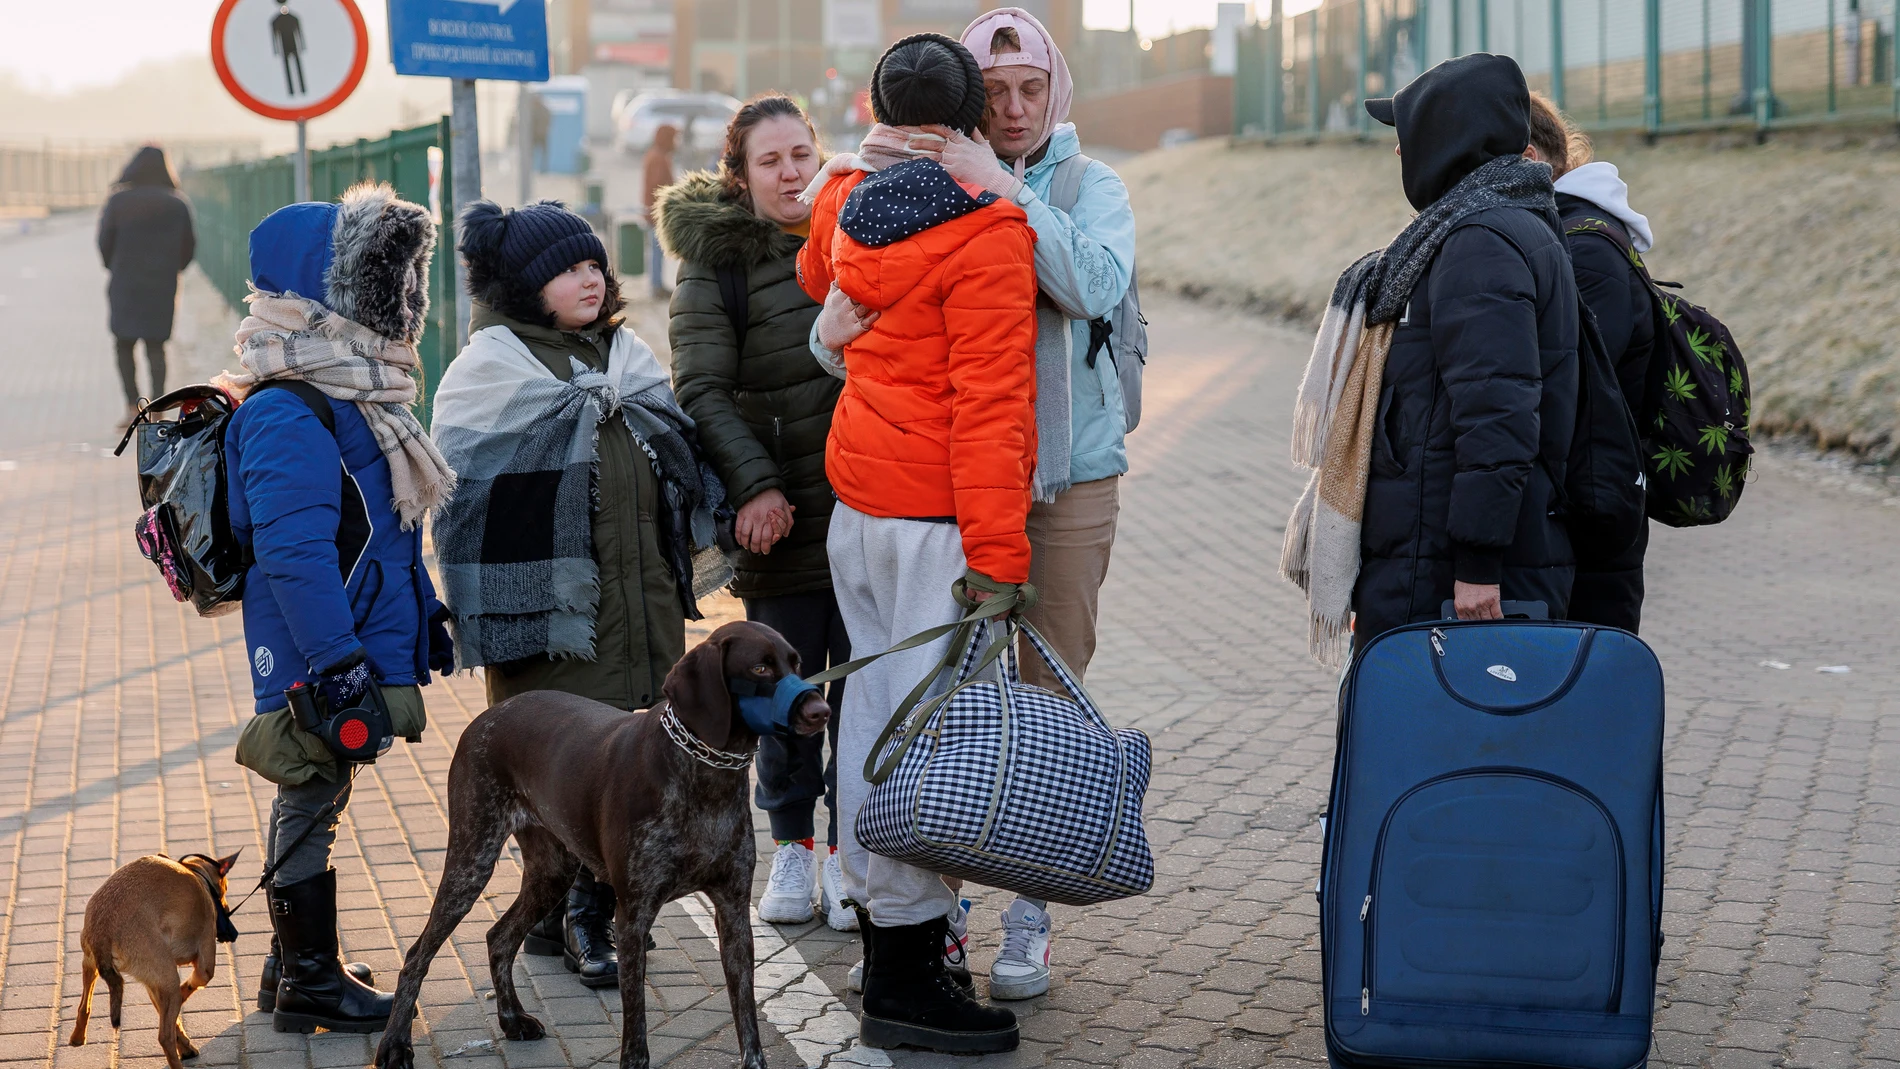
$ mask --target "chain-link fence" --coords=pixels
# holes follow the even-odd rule
[[[1666,132],[1745,123],[1760,129],[1831,121],[1900,118],[1900,76],[1895,59],[1895,0],[1327,0],[1319,8],[1287,16],[1276,2],[1268,19],[1243,32],[1236,83],[1236,131],[1266,135],[1364,132],[1370,123],[1359,101],[1392,93],[1428,66],[1454,56],[1480,51],[1511,55],[1521,64],[1532,87],[1546,93],[1587,128]]]

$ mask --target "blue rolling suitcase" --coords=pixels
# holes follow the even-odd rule
[[[1547,1067],[1554,1069],[1630,1069],[1647,1063],[1661,931],[1663,679],[1658,661],[1644,642],[1621,630],[1560,622],[1507,620],[1408,625],[1378,637],[1355,659],[1342,685],[1336,761],[1326,830],[1320,896],[1326,1043],[1334,1066]]]

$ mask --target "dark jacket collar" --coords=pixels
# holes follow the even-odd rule
[[[690,174],[657,192],[654,213],[663,243],[682,261],[715,267],[731,265],[750,266],[794,256],[805,241],[727,197],[718,176],[704,171]]]

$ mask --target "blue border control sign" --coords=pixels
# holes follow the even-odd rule
[[[550,76],[546,0],[388,0],[392,60],[397,74],[448,78],[543,82]]]

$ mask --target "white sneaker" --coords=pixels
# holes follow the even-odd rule
[[[852,966],[848,973],[847,984],[848,988],[851,992],[861,994],[863,990],[864,964],[862,960]]]
[[[798,843],[789,843],[779,847],[775,853],[767,887],[758,907],[759,918],[769,923],[792,924],[809,922],[813,916],[812,902],[814,893],[815,866],[811,850]]]
[[[820,876],[820,905],[829,928],[842,932],[857,931],[859,924],[856,911],[845,903],[840,855],[831,851],[821,867]]]
[[[1047,913],[1019,897],[1002,916],[1003,935],[1002,946],[992,967],[990,993],[993,999],[1013,1000],[1030,998],[1046,993],[1050,983],[1050,961],[1052,946],[1051,923]]]
[[[970,904],[968,899],[959,899],[957,905],[946,917],[949,926],[946,935],[944,951],[945,964],[953,971],[962,970],[967,976],[968,966],[967,957],[968,927]]]

